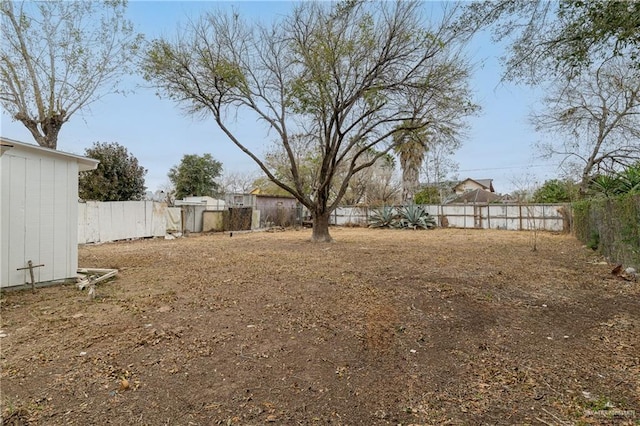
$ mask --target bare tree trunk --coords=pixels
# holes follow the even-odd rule
[[[603,124],[601,121],[600,128],[596,144],[592,150],[591,154],[587,160],[587,162],[583,169],[579,186],[579,192],[582,197],[586,196],[594,167],[596,166],[596,158],[599,152],[602,145],[604,139],[603,134]]]
[[[61,129],[63,122],[56,122],[52,119],[48,121],[52,122],[48,126],[44,126],[44,131],[41,132],[35,121],[22,119],[20,120],[31,133],[36,141],[40,146],[56,150],[57,148],[58,135]]]
[[[583,171],[579,185],[579,194],[581,198],[583,198],[587,195],[589,187],[590,180],[590,176],[588,173],[586,167]]]
[[[311,242],[332,242],[333,240],[329,233],[329,226],[330,212],[322,212],[324,213],[315,212],[313,215],[313,225]]]

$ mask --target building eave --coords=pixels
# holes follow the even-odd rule
[[[100,161],[82,156],[48,148],[42,147],[37,145],[26,143],[0,136],[0,155],[9,150],[17,148],[47,156],[58,158],[73,159],[78,163],[79,171],[95,170]]]

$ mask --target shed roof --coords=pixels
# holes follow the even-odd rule
[[[78,155],[43,147],[33,144],[26,143],[3,137],[0,136],[0,156],[10,149],[16,148],[46,156],[70,159],[77,161],[80,171],[94,170],[100,162],[97,160]]]

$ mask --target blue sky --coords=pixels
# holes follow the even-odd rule
[[[257,166],[219,131],[212,119],[201,120],[184,115],[172,101],[156,97],[154,89],[143,88],[144,82],[140,77],[132,76],[126,80],[126,87],[135,91],[127,95],[109,95],[91,105],[90,109],[75,115],[63,127],[59,137],[58,150],[79,154],[96,142],[117,142],[126,147],[148,171],[145,184],[152,192],[168,182],[167,173],[172,166],[178,164],[183,155],[210,153],[223,164],[225,172],[257,172]],[[458,178],[493,178],[496,191],[503,193],[530,187],[547,179],[556,177],[559,172],[555,163],[540,159],[531,145],[540,137],[528,123],[527,117],[539,94],[527,87],[500,83],[501,69],[498,59],[502,52],[501,46],[495,45],[487,34],[479,34],[469,46],[470,57],[477,65],[471,85],[475,93],[475,100],[483,109],[480,115],[471,119],[468,136],[454,158],[459,164]],[[292,3],[265,1],[261,2],[165,1],[129,1],[128,15],[138,30],[148,38],[173,35],[179,23],[208,10],[235,8],[246,17],[263,19],[287,13]],[[236,130],[241,140],[254,140],[251,144],[260,154],[268,147],[270,140],[265,127],[258,122],[244,122],[239,116]],[[5,137],[33,143],[31,135],[20,123],[14,122],[2,111],[1,134]]]

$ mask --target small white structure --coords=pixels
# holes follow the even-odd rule
[[[185,198],[182,200],[175,200],[174,204],[182,209],[182,229],[189,232],[203,232],[203,215],[205,211],[218,211],[220,212],[226,210],[226,206],[225,201],[206,196],[190,196]]]
[[[35,282],[60,281],[76,277],[78,262],[78,172],[96,168],[99,161],[9,139],[0,136],[0,288],[13,287],[31,283],[30,271],[26,268],[30,260],[34,266],[33,271]]]

